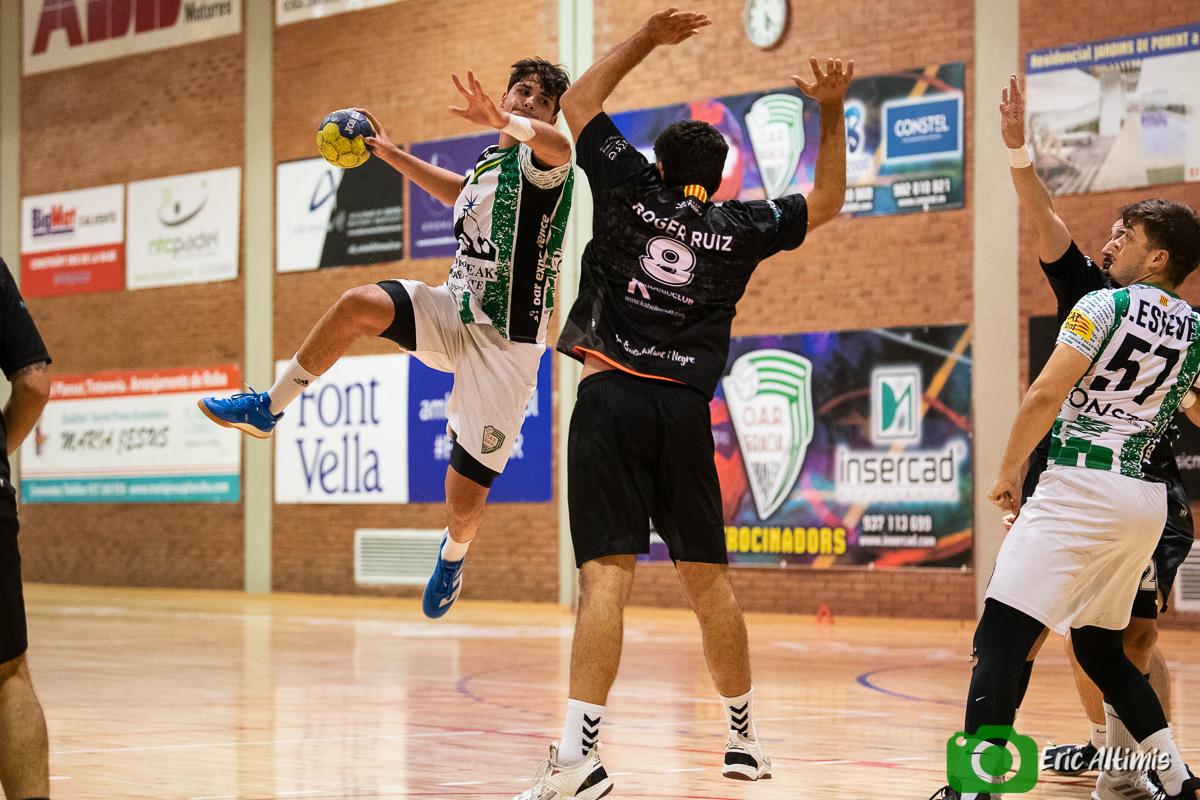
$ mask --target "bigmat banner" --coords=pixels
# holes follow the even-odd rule
[[[1183,181],[1200,181],[1200,82],[1200,22],[1193,24],[1104,40],[1028,52],[1026,75],[1026,138],[1032,146],[1035,167],[1052,194],[1071,194]]]
[[[241,33],[242,0],[24,0],[24,75],[34,74]]]
[[[444,502],[444,482],[453,444],[447,430],[447,409],[454,376],[431,369],[407,354],[344,357],[288,407],[275,432],[275,494],[277,503],[325,503],[334,504]],[[537,390],[525,409],[525,421],[503,474],[497,478],[488,496],[489,502],[548,502],[551,498],[551,351],[542,355]],[[277,362],[277,376],[288,362]]]
[[[240,166],[216,170],[131,183],[128,188],[128,245],[126,286],[131,289],[236,279],[238,271],[241,183]]]
[[[399,2],[401,0],[276,0],[276,25],[283,25],[310,19],[320,18],[357,10]]]
[[[21,490],[24,503],[237,502],[239,498],[241,432],[212,424],[197,407],[199,397],[236,391],[241,385],[237,366],[224,366],[116,372],[54,377],[50,399],[37,425],[21,447]]]
[[[971,329],[961,326],[882,329],[734,338],[726,371],[710,407],[730,563],[746,565],[829,567],[970,566],[973,528],[973,459],[971,443]],[[667,559],[665,544],[655,543],[649,558]]]
[[[21,290],[25,297],[34,297],[93,292],[120,289],[124,283],[125,259],[125,189],[122,184],[22,198]]]
[[[355,266],[403,259],[403,177],[381,159],[372,157],[357,168],[343,170],[318,157],[277,164],[276,235],[277,272],[289,272],[341,266]]]
[[[453,206],[444,203],[430,195],[414,183],[410,183],[410,250],[412,258],[451,257],[458,247],[454,229]],[[492,133],[413,144],[410,151],[414,156],[432,164],[462,175],[473,168],[480,153],[488,146],[497,143],[497,135]]]
[[[956,62],[856,79],[850,84],[845,105],[847,140],[847,192],[843,213],[862,216],[963,207],[963,107],[964,63]],[[811,192],[819,137],[819,106],[793,86],[779,89],[615,114],[613,120],[633,145],[653,162],[653,141],[671,122],[697,118],[716,126],[730,145],[723,180],[714,200],[777,198],[787,194]]]

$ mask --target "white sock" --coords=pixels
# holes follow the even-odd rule
[[[279,414],[297,397],[305,391],[319,376],[309,372],[302,367],[294,356],[279,378],[267,393],[271,399],[269,411],[273,414]]]
[[[605,706],[586,703],[578,700],[569,699],[562,737],[557,753],[557,759],[560,766],[570,766],[580,763],[597,743],[600,724]]]
[[[470,544],[470,542],[461,543],[457,542],[447,535],[440,551],[440,557],[447,562],[456,562],[464,559]]]
[[[1117,751],[1122,753],[1127,750],[1136,753],[1139,745],[1110,704],[1105,701],[1104,706],[1106,717],[1106,744],[1109,749],[1121,749]]]
[[[748,692],[737,697],[721,697],[729,730],[738,733],[747,739],[752,741],[756,740],[756,733],[753,716],[753,687]]]
[[[1168,759],[1168,767],[1164,770],[1157,770],[1157,774],[1164,787],[1169,795],[1178,795],[1182,788],[1182,783],[1189,777],[1187,769],[1178,751],[1169,727],[1152,734],[1142,742],[1143,748],[1148,752],[1155,750],[1166,755]]]
[[[1106,734],[1106,722],[1096,723],[1089,720],[1090,731],[1090,742],[1092,746],[1098,749],[1107,745]]]

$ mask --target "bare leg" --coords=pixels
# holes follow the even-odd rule
[[[743,616],[729,580],[727,565],[679,561],[676,566],[690,603],[700,623],[705,658],[718,693],[725,697],[737,697],[751,691],[751,677],[747,633]]]
[[[395,305],[387,292],[377,285],[372,284],[348,289],[310,331],[297,354],[297,360],[304,369],[315,375],[324,374],[361,336],[378,336],[391,325],[395,316]]]
[[[445,487],[448,516],[449,520],[448,527],[450,538],[459,543],[468,543],[474,538],[481,523],[489,489],[463,476],[452,467],[447,467]]]
[[[0,783],[6,796],[14,799],[49,796],[48,736],[43,712],[35,694],[23,655],[0,665]]]
[[[605,705],[608,693],[616,678],[620,661],[623,639],[623,612],[631,590],[636,563],[635,555],[619,555],[605,557],[585,562],[580,569],[580,597],[571,656],[569,698],[596,705]]]

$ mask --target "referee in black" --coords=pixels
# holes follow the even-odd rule
[[[844,100],[854,66],[830,59],[823,70],[812,58],[813,82],[792,75],[796,87],[820,104],[820,130],[813,191],[772,200],[709,202],[720,187],[728,146],[721,134],[706,122],[686,120],[672,124],[655,140],[653,164],[631,146],[601,107],[618,83],[657,46],[679,44],[710,23],[705,15],[668,10],[658,13],[582,75],[561,100],[562,112],[576,140],[577,164],[588,176],[594,204],[593,238],[583,254],[579,293],[556,349],[584,363],[568,441],[568,499],[572,540],[580,575],[580,600],[571,657],[569,699],[562,740],[551,752],[549,767],[522,798],[539,800],[558,795],[593,800],[611,788],[596,748],[606,698],[617,674],[623,638],[623,612],[632,584],[637,554],[649,551],[649,519],[666,544],[700,626],[707,665],[725,708],[727,739],[722,773],[727,777],[754,780],[772,775],[754,728],[750,664],[745,623],[731,586],[709,405],[727,362],[735,307],[758,263],[778,252],[798,248],[810,230],[837,217],[846,186]]]
[[[11,398],[2,410],[3,425],[0,431],[0,481],[0,785],[9,800],[43,800],[49,796],[48,739],[44,715],[34,692],[24,655],[28,645],[18,546],[18,524],[16,500],[8,457],[19,447],[40,416],[50,394],[49,355],[5,261],[0,258],[0,367],[11,383]]]

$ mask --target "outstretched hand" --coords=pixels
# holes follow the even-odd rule
[[[710,25],[711,21],[705,14],[692,12],[679,12],[675,6],[651,15],[642,28],[656,46],[677,44],[699,33],[699,29]]]
[[[382,144],[385,148],[394,146],[383,127],[374,115],[365,108],[356,107],[350,110],[356,111],[364,115],[370,123],[374,131],[374,135],[364,137],[364,144],[373,152],[375,147]]]
[[[1025,146],[1025,111],[1023,95],[1019,87],[1017,76],[1013,74],[1010,78],[1009,88],[1002,90],[1002,101],[1000,105],[1001,119],[1001,134],[1006,146],[1010,148],[1019,148]]]
[[[817,58],[813,56],[809,60],[815,79],[811,84],[797,75],[792,75],[791,79],[804,94],[822,104],[841,102],[844,98],[854,72],[854,60],[847,61],[844,68],[841,59],[828,58],[824,72],[820,69]]]
[[[475,78],[472,71],[467,71],[467,84],[465,88],[456,74],[451,76],[455,86],[465,99],[467,104],[465,108],[450,107],[450,113],[479,125],[499,129],[504,127],[508,121],[508,117],[485,92],[482,86]]]

